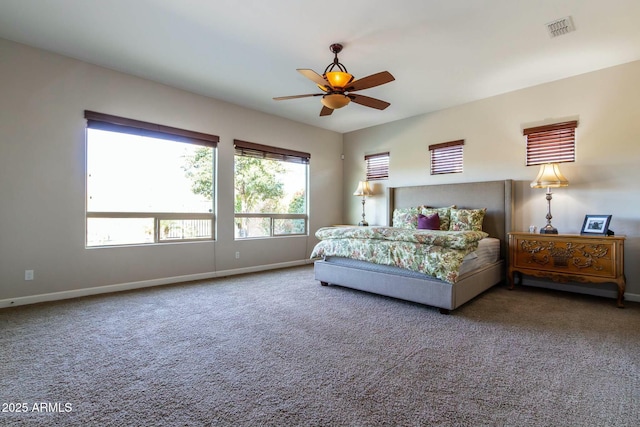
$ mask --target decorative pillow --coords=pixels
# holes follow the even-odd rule
[[[432,215],[436,212],[439,216],[440,226],[440,230],[445,230],[445,231],[450,229],[450,212],[452,207],[446,207],[432,208],[425,206],[420,206],[420,214],[427,216]]]
[[[440,221],[438,212],[428,216],[418,214],[418,224],[417,229],[435,230],[440,230]]]
[[[401,208],[395,209],[393,213],[392,226],[395,227],[411,229],[417,229],[418,225],[418,219],[419,209],[416,207],[409,208]]]
[[[452,231],[482,231],[483,222],[486,211],[486,208],[478,209],[457,209],[453,208],[450,213],[450,224],[449,229]]]

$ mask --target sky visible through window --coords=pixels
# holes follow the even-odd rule
[[[283,184],[283,190],[284,194],[281,200],[280,207],[277,213],[285,213],[289,212],[288,208],[295,198],[301,194],[305,194],[307,175],[306,177],[307,165],[287,162],[279,162],[284,171],[282,174],[278,174],[277,180]]]
[[[197,145],[93,129],[87,129],[88,134],[87,179],[87,210],[91,212],[191,212],[198,213],[211,212],[213,208],[212,201],[193,193],[191,180],[186,176],[183,167],[186,163],[183,159],[202,147]]]
[[[134,244],[186,239],[212,238],[212,222],[206,218],[185,219],[181,214],[212,214],[214,206],[212,198],[203,194],[203,190],[210,194],[206,187],[214,181],[212,160],[213,156],[204,154],[203,150],[214,150],[199,145],[88,128],[87,136],[87,212],[94,214],[87,219],[87,246],[102,246]],[[283,162],[275,180],[283,185],[282,191],[277,200],[264,200],[265,205],[258,208],[256,212],[273,213],[306,213],[306,201],[307,165]],[[305,219],[282,219],[276,224],[278,233],[299,233],[305,230]],[[250,220],[246,220],[246,229],[250,231]],[[206,171],[204,175],[198,174],[198,170]],[[153,218],[163,218],[158,223]],[[265,234],[261,227],[259,236]]]

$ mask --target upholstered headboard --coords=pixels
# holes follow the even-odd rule
[[[446,184],[400,187],[388,187],[388,220],[390,226],[393,216],[393,210],[397,208],[404,208],[425,205],[433,207],[441,207],[455,205],[459,208],[487,208],[483,228],[490,236],[498,238],[502,241],[501,248],[501,255],[506,259],[508,233],[513,231],[513,221],[514,185],[512,180]]]

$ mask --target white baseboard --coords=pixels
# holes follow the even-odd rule
[[[257,266],[203,273],[163,278],[88,288],[6,299],[0,300],[0,308],[10,307],[89,296],[171,284],[243,274],[297,266],[313,263],[313,259],[302,260]],[[616,299],[616,292],[602,289],[584,289],[583,287],[564,284],[560,287],[552,283],[536,282],[525,280],[524,285],[541,287],[589,294]],[[633,294],[626,292],[625,297],[626,301],[640,302],[640,294]]]
[[[617,291],[615,290],[606,289],[591,287],[586,287],[579,284],[564,283],[560,285],[553,282],[548,282],[539,280],[523,279],[523,285],[526,286],[539,287],[549,289],[572,292],[603,297],[617,299]],[[625,292],[624,296],[624,300],[627,301],[640,302],[640,294],[636,294]]]
[[[295,261],[220,271],[186,275],[133,282],[102,286],[50,293],[20,297],[0,300],[0,308],[10,307],[75,298],[94,295],[124,291],[157,286],[200,280],[250,273],[303,265],[313,262],[313,260],[300,260]]]

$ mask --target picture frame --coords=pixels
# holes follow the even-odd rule
[[[609,235],[609,226],[612,216],[613,215],[586,215],[581,229],[581,235]]]

